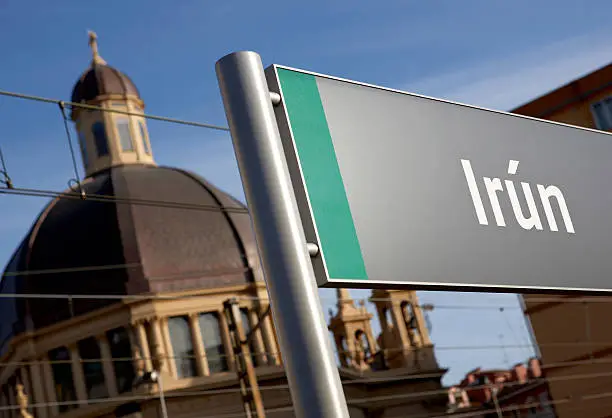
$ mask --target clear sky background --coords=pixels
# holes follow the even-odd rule
[[[576,1],[560,0],[471,1],[467,0],[351,2],[341,1],[293,2],[110,0],[100,2],[0,0],[0,89],[68,100],[74,83],[90,62],[86,29],[98,32],[101,55],[112,65],[127,73],[137,83],[149,113],[226,125],[214,69],[215,60],[232,51],[248,49],[260,52],[266,65],[276,63],[501,110],[510,109],[610,62],[612,55],[611,0]],[[437,305],[429,318],[440,364],[451,369],[444,383],[456,382],[472,367],[509,367],[534,353],[516,295],[420,292],[421,302]],[[61,190],[74,175],[58,107],[0,96],[0,144],[15,186]],[[244,197],[228,133],[155,122],[148,122],[157,163],[191,169],[240,199]],[[46,201],[39,198],[0,195],[0,265],[4,265]],[[334,305],[334,291],[321,291],[325,311]],[[367,291],[351,291],[355,298],[367,297]]]

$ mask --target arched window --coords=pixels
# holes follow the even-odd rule
[[[90,337],[80,341],[77,343],[80,358],[83,359],[82,366],[88,398],[91,399],[98,399],[107,397],[108,395],[101,359],[101,354],[98,342],[94,337]]]
[[[340,346],[341,354],[350,359],[351,355],[346,338],[345,336],[342,336],[340,342],[341,343]]]
[[[92,126],[92,135],[93,133],[97,154],[100,158],[109,154],[107,137],[104,124],[101,122],[95,122]]]
[[[406,301],[401,303],[401,309],[406,326],[410,330],[416,330],[417,328],[416,318],[414,312],[412,304]]]
[[[196,376],[197,374],[196,362],[191,331],[188,318],[189,317],[183,316],[169,318],[168,323],[168,327],[172,346],[174,353],[177,376],[180,378],[186,378]]]
[[[132,361],[128,360],[132,357],[132,352],[131,345],[128,333],[126,329],[122,327],[108,331],[106,335],[113,360],[113,367],[115,374],[116,385],[119,393],[129,392],[132,388],[132,384],[136,376]],[[124,360],[114,360],[116,359],[126,359]]]
[[[134,147],[130,131],[129,119],[125,118],[118,118],[116,122],[121,147],[123,151],[134,151]]]
[[[404,321],[408,332],[408,336],[411,344],[417,344],[420,340],[420,334],[417,320],[412,303],[405,301],[400,304]]]
[[[54,383],[56,401],[60,404],[58,406],[60,412],[64,412],[77,407],[78,406],[74,403],[77,399],[72,374],[72,367],[70,363],[71,358],[69,350],[65,346],[49,351],[48,356],[51,363],[51,367]]]
[[[151,153],[148,139],[146,134],[146,130],[143,121],[139,121],[139,125],[141,137],[142,142],[144,151],[147,155],[150,155]]]
[[[365,355],[367,357],[371,355],[371,347],[370,349],[369,343],[365,334],[362,330],[357,330],[355,333],[355,339],[357,343],[362,348]]]
[[[88,167],[89,163],[88,159],[86,141],[86,136],[84,132],[78,131],[79,143],[83,160],[85,167]]]
[[[216,373],[229,370],[221,330],[218,314],[213,312],[209,313],[204,313],[199,315],[199,324],[201,331],[202,339],[210,373]]]

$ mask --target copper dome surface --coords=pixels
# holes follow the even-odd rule
[[[243,204],[196,175],[180,169],[153,166],[127,165],[111,168],[85,180],[83,188],[90,200],[54,198],[44,209],[13,255],[0,284],[1,293],[95,295],[130,295],[214,288],[247,284],[262,278],[249,216]],[[0,303],[0,317],[9,320],[0,331],[0,340],[7,338],[7,332],[14,335],[27,329],[36,329],[117,302],[110,299],[74,299],[69,307],[66,298],[48,299],[25,299],[1,298]],[[90,198],[97,196],[115,197],[119,200],[97,201]],[[44,270],[58,272],[35,274]]]
[[[89,69],[84,72],[75,85],[73,89],[71,101],[77,103],[85,102],[93,100],[98,97],[107,95],[134,96],[140,98],[139,92],[135,85],[127,75],[116,69],[108,65],[94,62]]]

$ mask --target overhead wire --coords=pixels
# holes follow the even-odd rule
[[[151,393],[140,395],[122,395],[100,399],[47,402],[30,404],[29,408],[36,408],[54,406],[61,406],[110,403],[117,403],[140,400],[157,399],[160,393]],[[371,396],[353,399],[347,399],[347,403],[352,406],[356,406],[374,402],[403,400],[448,394],[448,388],[437,389],[395,394]],[[595,373],[578,375],[554,377],[543,379],[531,379],[526,382],[504,382],[503,387],[518,386],[555,381],[579,380],[612,376],[612,372],[606,373]],[[190,391],[181,390],[177,392],[164,391],[164,397],[168,399],[185,397],[202,396],[210,396],[226,394],[240,393],[240,389],[209,389]],[[595,400],[612,396],[612,392],[602,392],[594,394],[584,395],[579,398],[575,396],[573,400]],[[502,410],[509,411],[516,409],[528,408],[532,406],[540,406],[542,401],[510,405],[502,408]],[[497,384],[485,384],[461,388],[467,391],[490,389]],[[289,385],[274,385],[272,386],[260,386],[259,390],[289,390]],[[481,413],[486,412],[481,409],[452,416],[459,417],[472,417],[471,413]],[[421,418],[441,418],[449,415],[429,414],[417,416]],[[0,411],[18,408],[17,404],[0,407]],[[550,404],[571,401],[566,399],[546,401]],[[357,383],[357,381],[346,381],[342,384]],[[244,416],[243,412],[235,416]]]
[[[219,206],[208,204],[198,204],[183,202],[175,202],[149,199],[129,198],[114,196],[87,193],[86,198],[82,195],[73,191],[64,191],[60,192],[56,191],[42,189],[22,188],[13,187],[9,189],[8,187],[0,187],[0,193],[8,195],[16,195],[77,200],[83,202],[87,201],[126,204],[155,207],[178,209],[185,209],[234,213],[240,213],[249,214],[248,209],[240,207],[233,207]]]
[[[2,177],[2,179],[0,179],[0,184],[4,184],[5,189],[11,189],[13,188],[13,184],[8,172],[5,161],[3,152],[1,146],[0,148],[0,174]]]
[[[137,263],[120,264],[95,266],[88,266],[69,268],[57,268],[36,270],[12,271],[5,272],[4,275],[8,277],[31,275],[54,274],[63,273],[84,272],[119,269],[124,268],[136,268],[141,264]],[[14,293],[6,294],[0,294],[0,298],[7,297],[13,297],[18,298],[22,297],[77,298],[93,298],[98,297],[101,299],[117,299],[124,298],[129,299],[133,298],[154,299],[158,298],[165,299],[187,298],[191,295],[180,295],[182,296],[153,294],[149,295],[98,295],[58,294],[54,295],[40,294]],[[436,304],[422,303],[415,306],[426,310],[433,306],[437,309],[478,310],[523,310],[520,306],[505,305],[503,306],[488,304],[478,305],[471,304],[467,305],[451,304]],[[612,303],[612,296],[584,297],[578,296],[574,298],[563,298],[561,303]],[[534,297],[529,299],[529,303],[537,303],[560,302],[560,297]],[[390,301],[400,303],[396,299],[390,298],[381,298],[371,297],[369,298],[354,298],[353,300],[357,301],[362,300],[373,303]],[[179,276],[195,275],[210,272],[210,270],[181,273]],[[248,213],[247,210],[228,208],[224,208],[229,212]],[[161,279],[171,277],[171,276],[152,276],[151,279]],[[212,210],[220,210],[217,208],[208,208]],[[4,191],[0,188],[0,194]],[[321,297],[322,301],[327,298]],[[80,199],[76,194],[74,197]],[[338,301],[334,297],[333,301]]]
[[[99,106],[48,98],[40,96],[26,94],[3,90],[0,90],[0,96],[4,96],[33,101],[46,103],[50,103],[58,105],[62,103],[67,107],[101,111],[126,115],[137,116],[153,120],[175,123],[176,124],[222,131],[229,131],[229,127],[207,123],[191,121],[168,117],[159,116],[140,112],[132,112],[115,108],[108,108]]]
[[[0,184],[4,184],[5,188],[11,189],[13,186],[10,176],[9,176],[5,161],[4,156],[1,145],[0,148],[0,174],[3,178],[0,178]]]
[[[516,331],[515,331],[514,327],[509,319],[506,314],[506,310],[503,306],[499,308],[500,313],[504,320],[513,337],[515,341],[519,341],[524,344],[524,346],[529,348],[524,348],[523,354],[525,354],[528,356],[532,354],[533,346],[530,344],[525,335],[522,335]]]
[[[612,358],[602,358],[598,359],[576,360],[569,360],[553,363],[540,365],[541,369],[545,371],[554,369],[588,365],[597,365],[612,364]],[[62,360],[36,359],[38,360],[5,361],[0,363],[0,367],[19,367],[62,364],[72,364],[73,360]],[[111,357],[107,360],[112,363],[121,363],[137,361],[156,360],[156,356],[142,357]],[[251,356],[257,358],[270,358],[275,357],[280,358],[283,353],[271,351],[256,351],[249,354]],[[438,372],[428,372],[413,373],[390,380],[402,380],[407,377],[414,378],[418,378],[438,376]],[[243,354],[206,354],[205,360],[216,360],[226,358],[232,358]],[[415,347],[405,348],[392,348],[384,349],[387,353],[402,352],[421,351],[423,347]],[[197,355],[171,355],[165,354],[160,357],[170,360],[183,359],[197,359]],[[106,360],[101,358],[97,359],[85,359],[79,358],[74,361],[81,364],[98,363]],[[462,349],[473,350],[478,347],[464,346],[442,346],[441,349],[464,350]],[[348,354],[352,355],[359,352],[356,350],[339,350],[335,349],[333,354]],[[389,378],[370,377],[368,381],[374,382],[378,381],[382,382],[389,381]],[[499,346],[487,346],[482,349],[499,349]],[[256,367],[267,366],[265,364]]]
[[[80,180],[79,175],[76,157],[74,150],[72,138],[68,122],[68,118],[65,111],[65,105],[63,101],[60,101],[58,104],[62,117],[65,131],[67,137],[68,147],[70,152],[74,175],[74,180],[77,184],[79,194],[83,200],[85,197],[85,193],[82,187],[82,184]]]
[[[75,294],[66,293],[62,294],[42,293],[26,293],[10,292],[0,293],[0,299],[30,299],[103,299],[127,301],[132,300],[170,300],[199,298],[204,295],[195,291],[193,293],[187,294],[161,294],[157,293],[145,294]],[[68,273],[82,273],[86,272],[111,270],[116,269],[129,269],[141,267],[141,263],[126,263],[128,264],[109,265],[101,268],[93,267],[83,267],[48,269],[40,270],[9,271],[4,274],[7,277],[19,277],[23,276]],[[206,273],[215,273],[217,270],[201,270],[177,274],[154,276],[156,275],[148,276],[149,280],[159,280],[184,277],[206,277]],[[415,308],[426,310],[439,309],[457,309],[457,305],[433,304],[428,304],[424,305],[416,304]],[[269,302],[268,298],[263,298],[256,296],[237,295],[235,299],[254,301]],[[376,301],[386,301],[399,304],[400,302],[394,299],[379,299]],[[337,301],[333,298],[319,297],[323,301]],[[371,300],[367,298],[356,298],[355,301],[364,301],[364,303]],[[494,310],[499,308],[493,306],[484,308]],[[460,310],[468,307],[459,306]],[[480,308],[476,307],[474,309],[478,310]]]

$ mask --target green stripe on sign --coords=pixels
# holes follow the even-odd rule
[[[316,80],[314,76],[283,69],[277,69],[288,115],[312,210],[323,255],[330,279],[358,279],[367,280],[367,275],[351,212],[319,92]]]

